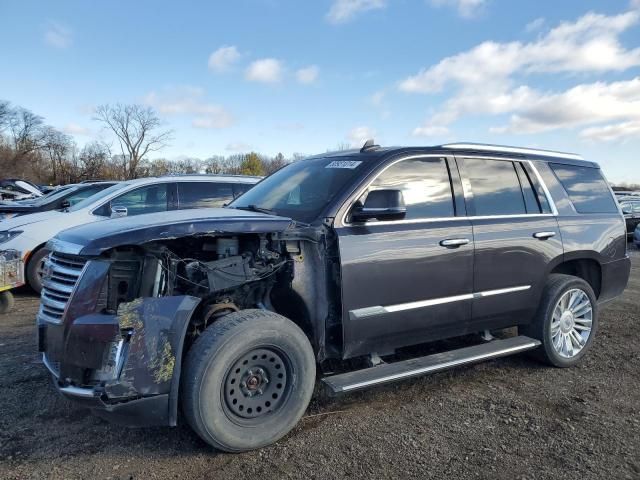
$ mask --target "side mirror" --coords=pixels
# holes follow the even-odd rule
[[[111,206],[111,213],[110,218],[116,218],[125,217],[128,215],[128,211],[127,207],[114,205],[116,206]]]
[[[628,205],[622,205],[621,208],[623,214],[628,215],[632,213],[632,208],[631,206],[627,204]]]
[[[60,207],[63,209],[67,209],[71,207],[71,204],[69,200],[65,200],[61,202]]]
[[[353,222],[364,222],[371,219],[384,220],[400,220],[404,218],[407,211],[405,206],[402,192],[399,190],[387,189],[389,190],[374,190],[368,193],[364,206],[356,206],[352,213],[352,218]]]

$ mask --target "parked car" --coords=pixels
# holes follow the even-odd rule
[[[468,144],[433,147],[380,148],[369,142],[359,151],[328,153],[291,164],[274,173],[225,208],[167,212],[84,225],[58,234],[46,247],[51,251],[38,317],[39,349],[60,393],[93,409],[99,415],[129,425],[176,425],[180,405],[190,426],[210,445],[234,453],[270,444],[290,431],[305,412],[315,386],[316,371],[332,393],[348,392],[487,359],[528,351],[557,368],[575,366],[590,349],[598,324],[598,307],[623,292],[630,272],[624,221],[610,188],[597,165],[576,155],[528,149]],[[473,345],[423,357],[410,357],[411,349],[396,357],[399,348],[482,332]],[[518,326],[519,336],[494,338],[495,331]]]
[[[620,206],[625,219],[628,236],[632,236],[637,226],[640,222],[640,197],[623,197],[619,199]]]
[[[212,206],[221,206],[247,190],[258,181],[258,177],[203,175],[186,175],[148,178],[120,182],[89,197],[62,211],[51,210],[17,217],[0,222],[0,252],[7,250],[17,250],[23,254],[26,281],[35,291],[40,292],[42,285],[42,276],[45,258],[50,252],[45,246],[46,242],[66,228],[122,216],[134,216],[154,212],[160,212]]]
[[[35,199],[16,202],[8,202],[0,205],[0,219],[7,219],[22,215],[52,210],[60,210],[72,207],[75,204],[117,183],[113,181],[105,181],[103,182],[87,183],[77,184],[58,189]]]
[[[42,196],[43,192],[34,184],[26,180],[20,179],[4,179],[0,181],[0,200],[20,200],[30,198],[34,198]]]

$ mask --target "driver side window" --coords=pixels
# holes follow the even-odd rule
[[[416,158],[401,161],[393,165],[380,174],[369,187],[367,193],[373,190],[398,190],[402,192],[407,211],[405,219],[437,218],[455,216],[455,212],[451,182],[446,158]],[[366,203],[366,197],[361,200]]]

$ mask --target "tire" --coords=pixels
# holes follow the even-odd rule
[[[309,340],[300,328],[288,319],[275,313],[261,310],[244,310],[227,315],[205,330],[195,342],[187,354],[182,374],[181,397],[182,409],[191,427],[205,442],[222,451],[240,452],[258,448],[274,443],[288,433],[298,422],[306,410],[314,390],[316,370],[315,356]]]
[[[544,290],[539,308],[532,323],[520,329],[523,334],[536,339],[540,341],[542,345],[531,353],[542,361],[553,366],[563,368],[574,366],[581,360],[591,347],[598,327],[598,312],[597,299],[591,286],[581,278],[562,274],[550,275]],[[569,302],[563,306],[559,303],[565,299]],[[590,315],[587,308],[591,308]],[[573,313],[567,315],[568,310]]]
[[[0,314],[5,314],[9,312],[13,308],[14,304],[14,297],[11,292],[7,290],[7,291],[0,292]]]
[[[26,271],[26,280],[29,285],[36,293],[40,294],[42,287],[42,275],[41,268],[44,261],[50,252],[44,248],[41,248],[34,253],[30,258],[27,264]]]

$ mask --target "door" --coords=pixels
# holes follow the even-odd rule
[[[369,192],[376,189],[394,189],[402,192],[407,210],[405,219],[384,221],[371,220],[361,223],[350,223],[348,215],[342,224],[336,228],[340,250],[343,320],[343,354],[345,358],[376,352],[381,355],[392,353],[396,348],[463,333],[470,319],[473,263],[473,239],[470,221],[465,217],[464,200],[455,161],[451,158],[436,156],[420,156],[393,161],[353,200],[351,206],[364,203]]]
[[[474,235],[475,247],[473,281],[474,296],[471,327],[476,330],[487,328],[499,328],[529,322],[535,312],[547,275],[550,262],[563,254],[562,241],[552,202],[546,195],[537,177],[534,166],[528,162],[513,161],[504,159],[464,158],[460,164]]]

